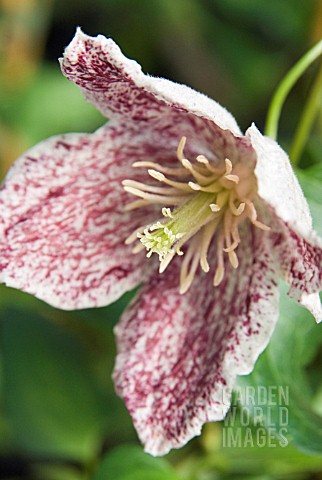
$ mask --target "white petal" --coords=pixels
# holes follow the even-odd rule
[[[277,215],[295,231],[306,239],[312,242],[312,221],[308,205],[297,179],[294,173],[288,157],[282,148],[273,140],[261,134],[254,124],[247,131],[245,135],[249,137],[257,155],[257,161],[255,172],[258,183],[258,193],[260,197],[273,207]]]
[[[211,262],[212,273],[206,274],[199,271],[189,291],[181,296],[178,290],[180,259],[175,258],[161,278],[156,274],[143,289],[124,315],[116,328],[118,340],[118,354],[114,374],[117,391],[123,397],[130,412],[139,435],[147,451],[153,455],[163,455],[173,448],[179,448],[194,436],[200,434],[203,423],[223,419],[230,405],[230,396],[237,375],[250,373],[259,355],[267,345],[278,316],[278,295],[277,274],[268,252],[270,246],[263,233],[252,228],[245,231],[243,236],[240,266],[234,273],[227,262],[226,275],[222,283],[215,289],[211,283],[216,265]]]
[[[82,134],[62,135],[45,140],[28,151],[14,164],[0,190],[0,280],[10,286],[30,293],[54,306],[65,309],[87,308],[109,304],[142,281],[146,272],[152,265],[142,265],[142,257],[131,254],[131,246],[124,244],[124,240],[137,227],[151,220],[146,210],[142,209],[134,215],[123,210],[129,199],[120,182],[131,173],[131,160],[140,159],[145,153],[145,143],[137,144],[137,135],[133,136],[125,126],[111,124],[90,135]]]
[[[72,81],[80,86],[87,99],[97,107],[106,117],[129,116],[136,119],[150,119],[158,115],[166,115],[175,110],[180,110],[214,121],[221,129],[228,129],[236,135],[242,134],[233,116],[223,107],[206,96],[184,85],[177,84],[168,80],[157,78],[143,74],[140,65],[124,56],[119,48],[111,39],[107,39],[103,36],[92,37],[85,35],[79,28],[74,38],[65,51],[61,64],[63,73]]]

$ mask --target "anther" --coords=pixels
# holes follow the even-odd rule
[[[201,186],[200,185],[195,183],[191,181],[189,181],[188,184],[190,188],[196,191],[197,191],[201,190]]]
[[[183,166],[184,167],[189,170],[191,170],[192,166],[191,162],[188,160],[184,158],[183,158],[181,162]]]
[[[196,158],[196,160],[200,163],[207,165],[209,165],[209,162],[207,158],[203,155],[198,155]]]
[[[225,174],[224,178],[227,180],[231,181],[237,184],[239,183],[239,177],[237,175],[229,174],[227,175]]]
[[[202,256],[200,259],[200,265],[202,269],[205,273],[208,273],[210,269],[209,264],[207,260],[206,256]]]
[[[216,270],[213,282],[213,284],[216,288],[222,281],[224,276],[224,269],[223,265],[218,265],[217,269]]]
[[[170,208],[163,207],[162,210],[162,212],[163,216],[171,218],[173,218],[173,216]]]
[[[234,269],[237,269],[239,262],[238,263],[238,258],[235,252],[236,251],[230,251],[228,252],[229,260],[231,264]]]
[[[214,212],[218,212],[222,209],[221,208],[219,205],[215,204],[210,204],[209,206],[213,213]]]
[[[225,175],[227,175],[231,173],[232,171],[232,162],[227,158],[225,158],[225,164],[226,170]]]
[[[166,178],[165,175],[160,172],[157,171],[152,169],[148,169],[148,171],[149,175],[159,181],[163,181]]]

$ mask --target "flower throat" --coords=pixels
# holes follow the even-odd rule
[[[126,206],[127,211],[153,204],[161,204],[163,217],[150,225],[145,225],[135,231],[126,239],[126,243],[130,244],[139,239],[141,241],[133,249],[133,253],[137,253],[146,247],[148,258],[155,252],[160,258],[160,274],[165,270],[175,255],[183,255],[180,277],[180,293],[184,293],[190,288],[199,264],[204,272],[209,272],[208,253],[212,242],[216,240],[216,267],[213,283],[217,287],[222,281],[225,274],[225,263],[224,258],[226,254],[233,269],[238,268],[238,257],[236,251],[240,243],[239,226],[247,218],[257,227],[263,230],[271,229],[257,220],[257,213],[253,201],[256,194],[256,181],[253,173],[245,178],[242,164],[238,163],[234,166],[227,157],[221,165],[214,165],[203,155],[198,155],[193,163],[184,157],[186,137],[182,137],[177,148],[177,158],[180,163],[180,167],[168,167],[148,161],[135,162],[132,167],[147,168],[150,176],[161,184],[150,185],[131,180],[123,180],[123,186],[126,191],[140,198]],[[186,243],[185,252],[181,249]]]

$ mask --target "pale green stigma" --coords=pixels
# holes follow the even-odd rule
[[[137,236],[148,251],[147,257],[149,257],[154,253],[158,253],[160,262],[162,262],[161,270],[163,270],[164,260],[175,253],[181,255],[181,246],[207,223],[209,219],[213,218],[214,205],[219,212],[220,207],[212,202],[217,198],[214,194],[201,192],[192,195],[184,204],[172,212],[169,208],[162,208],[162,216],[170,218],[166,223],[159,222],[145,228],[143,232],[137,233]],[[182,242],[178,242],[181,238]]]
[[[137,232],[137,236],[148,251],[147,257],[151,257],[152,253],[158,253],[160,262],[162,262],[169,253],[174,253],[172,247],[175,243],[178,240],[184,236],[184,233],[175,233],[165,224],[160,223],[162,222],[158,222],[149,227],[145,228],[143,234]]]

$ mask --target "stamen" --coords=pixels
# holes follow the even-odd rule
[[[163,173],[168,174],[175,176],[187,176],[187,172],[185,168],[175,167],[166,167],[160,164],[154,162],[146,161],[137,161],[132,164],[132,166],[136,168],[138,167],[142,167],[156,169]]]
[[[224,277],[225,270],[224,269],[223,248],[224,237],[223,230],[218,237],[217,250],[217,266],[213,282],[213,285],[216,287],[221,283]]]
[[[233,214],[233,215],[238,216],[239,216],[244,212],[245,206],[245,202],[241,202],[239,206],[237,208],[235,205],[234,200],[234,196],[232,195],[230,195],[229,200],[229,207]]]
[[[161,182],[165,183],[178,189],[181,190],[190,192],[190,188],[188,187],[187,183],[173,181],[168,179],[164,174],[155,170],[149,169],[148,172],[150,176]]]
[[[153,194],[151,194],[147,193],[135,188],[124,186],[124,190],[145,200],[148,200],[150,204],[151,203],[160,203],[166,205],[179,205],[183,202],[183,198],[187,198],[188,197],[178,196],[164,196]]]
[[[130,211],[135,209],[143,207],[150,204],[151,203],[147,200],[137,200],[125,205],[124,209],[127,211]]]
[[[218,177],[223,175],[223,166],[222,168],[218,168],[214,167],[204,155],[198,155],[196,158],[197,161],[202,164],[206,165],[207,169],[208,170],[212,173],[216,175]]]
[[[232,162],[227,158],[225,158],[225,168],[226,166],[225,176],[229,175],[232,171]]]
[[[189,181],[188,184],[190,188],[196,191],[200,191],[201,189],[200,185],[195,183],[191,181]]]
[[[265,231],[270,231],[271,229],[270,227],[264,224],[263,223],[256,220],[257,221],[252,222],[256,227]]]
[[[234,269],[237,269],[238,265],[239,265],[238,258],[235,252],[236,251],[230,251],[228,252],[229,260],[231,264]]]
[[[216,204],[211,204],[209,205],[210,209],[214,212],[217,212],[221,210],[220,206]]]
[[[209,164],[209,160],[203,155],[198,155],[196,158],[196,160],[200,163],[204,164],[208,166]]]
[[[269,231],[271,230],[269,226],[266,225],[261,222],[257,221],[257,212],[253,202],[250,201],[246,199],[245,202],[249,210],[249,215],[248,215],[251,221],[254,225],[255,226],[265,231]]]
[[[232,215],[229,210],[225,213],[224,222],[224,234],[227,247],[229,249],[231,245],[231,229],[232,219]]]
[[[124,187],[131,187],[140,190],[153,193],[158,193],[166,195],[170,195],[174,193],[177,194],[177,190],[175,188],[161,187],[156,186],[142,183],[134,180],[125,180],[121,182]]]
[[[176,252],[175,250],[171,250],[160,262],[159,271],[160,274],[164,272],[165,271],[167,267],[170,263],[174,256],[175,256]]]
[[[124,243],[127,245],[128,245],[132,243],[136,240],[138,239],[137,234],[143,232],[146,227],[146,225],[142,226],[133,231],[126,239]]]
[[[193,190],[206,192],[211,193],[217,193],[223,190],[223,186],[218,183],[217,181],[207,186],[200,186],[200,185],[190,181],[188,184]]]
[[[162,214],[166,217],[173,218],[173,216],[170,208],[167,208],[163,207],[162,210]]]
[[[185,159],[182,160],[182,165],[187,169],[188,169],[193,176],[199,183],[207,185],[212,179],[214,179],[212,175],[211,177],[201,174],[196,168],[195,169],[189,160]]]
[[[232,237],[234,241],[235,242],[239,243],[240,242],[240,238],[238,228],[238,224],[235,220],[235,222],[233,222],[232,233]]]
[[[246,198],[245,202],[247,206],[249,211],[249,215],[248,215],[252,223],[257,220],[257,212],[253,203],[247,199]]]
[[[153,204],[161,205],[162,218],[151,225],[138,227],[124,242],[131,245],[137,237],[141,241],[133,247],[133,254],[147,249],[146,257],[151,257],[154,252],[159,256],[160,263],[159,272],[164,272],[175,255],[183,255],[182,246],[186,246],[185,254],[182,261],[180,279],[180,293],[184,293],[190,288],[199,265],[206,274],[212,266],[208,260],[208,253],[212,241],[216,238],[216,268],[213,280],[214,286],[218,286],[223,281],[225,273],[225,253],[232,268],[237,269],[239,264],[237,250],[241,241],[238,227],[248,217],[254,226],[267,231],[271,229],[257,220],[257,212],[253,202],[256,192],[256,179],[251,172],[248,177],[237,175],[242,167],[241,163],[235,168],[235,160],[215,158],[214,166],[205,155],[199,155],[192,161],[184,157],[186,137],[180,139],[177,150],[177,159],[181,163],[180,167],[165,166],[151,161],[135,161],[132,167],[145,167],[152,178],[165,185],[152,185],[134,180],[123,180],[124,190],[140,198],[124,207],[127,211]],[[248,192],[246,198],[242,197],[240,192]]]
[[[231,181],[236,184],[240,183],[239,182],[239,177],[236,175],[230,174],[228,175],[224,175],[224,177],[223,178],[227,180]]]
[[[186,141],[186,137],[184,136],[182,136],[179,142],[177,150],[177,157],[180,162],[184,157],[183,151],[185,146]]]
[[[238,241],[234,241],[229,247],[222,249],[225,251],[223,252],[229,253],[233,251],[238,247],[239,243]]]
[[[136,254],[140,252],[145,249],[145,247],[142,243],[138,243],[133,247],[132,252],[134,254]]]
[[[198,247],[198,236],[195,236],[189,247],[183,260],[180,275],[180,294],[184,294],[190,287],[195,275],[199,260]],[[189,273],[188,268],[191,261]],[[192,263],[191,260],[192,258]]]
[[[203,271],[207,273],[208,272],[210,268],[207,259],[208,250],[210,245],[210,243],[214,235],[220,221],[220,217],[217,217],[216,219],[208,223],[203,229],[202,240],[200,248],[200,265]]]

